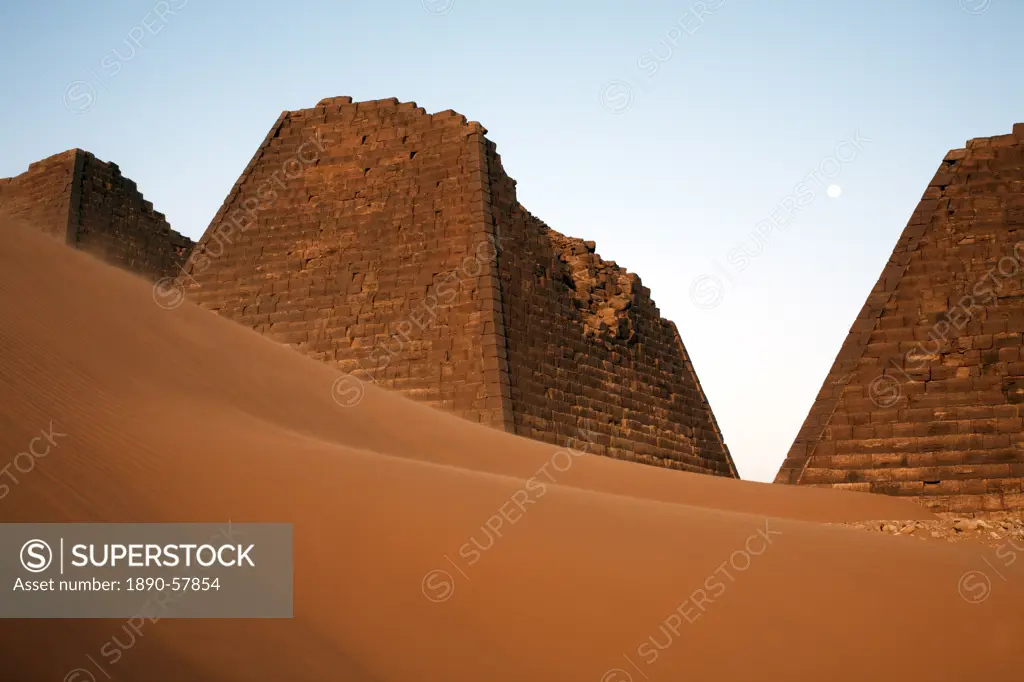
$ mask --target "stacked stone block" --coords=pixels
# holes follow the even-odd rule
[[[834,487],[913,497],[938,513],[1024,511],[1024,356],[1024,124],[1016,124],[1012,134],[971,140],[965,148],[949,151],[926,190],[848,336],[776,478],[775,482]]]
[[[116,164],[104,162],[87,152],[79,152],[76,157],[76,173],[77,183],[72,194],[72,221],[75,231],[73,245],[106,261],[153,279],[175,275],[179,273],[194,245],[192,241],[171,229],[164,215],[154,209],[152,203],[144,199],[133,181],[123,176]]]
[[[75,161],[79,150],[70,150],[31,164],[26,172],[11,178],[0,179],[0,213],[66,241],[73,240],[74,233],[71,206],[73,188],[76,184],[74,175]]]
[[[414,103],[399,103],[396,99],[354,103],[348,98],[325,99],[312,109],[282,113],[201,239],[187,269],[186,290],[195,302],[355,375],[476,421],[504,428],[512,422],[498,365],[499,340],[494,241],[482,226],[487,207],[481,193],[484,164],[477,150],[483,129],[451,111],[428,115]]]

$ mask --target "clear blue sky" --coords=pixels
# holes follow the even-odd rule
[[[944,153],[971,138],[1007,133],[1024,118],[1024,3],[1017,0],[739,0],[557,1],[416,0],[249,2],[123,0],[115,3],[54,2],[4,3],[0,10],[4,105],[0,110],[0,178],[22,173],[32,161],[78,146],[119,165],[178,231],[197,239],[280,111],[305,108],[328,96],[414,101],[431,112],[452,108],[487,126],[527,208],[560,232],[596,241],[600,255],[640,274],[665,316],[677,322],[743,478],[772,479],[859,309]],[[838,151],[848,161],[820,166],[832,178],[812,187],[785,231],[771,231],[766,245],[757,246],[749,235],[819,165],[858,132],[870,142]],[[728,253],[743,242],[755,256],[742,271]],[[826,184],[839,185],[841,196],[826,196]]]

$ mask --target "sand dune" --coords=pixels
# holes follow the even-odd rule
[[[120,620],[0,621],[5,680],[112,679],[135,680],[371,680],[385,682],[725,680],[976,680],[992,674],[1015,680],[1024,665],[1024,561],[1005,568],[989,599],[969,604],[957,590],[962,574],[985,567],[986,549],[863,533],[823,523],[885,518],[928,519],[930,515],[912,503],[888,497],[718,479],[589,456],[556,455],[556,448],[477,426],[369,386],[356,406],[342,408],[335,399],[338,372],[188,303],[168,312],[154,304],[150,285],[18,226],[3,225],[0,255],[0,452],[12,455],[51,421],[66,438],[0,502],[0,522],[87,522],[292,522],[295,535],[295,618],[288,620],[165,620],[146,626],[133,646],[102,674],[90,660],[113,635],[126,639]]]

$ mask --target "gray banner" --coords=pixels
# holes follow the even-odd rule
[[[293,606],[292,524],[231,524],[0,524],[0,618],[291,618]]]

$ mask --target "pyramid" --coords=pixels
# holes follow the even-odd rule
[[[964,149],[951,150],[943,159],[845,341],[776,478],[777,483],[825,486],[913,497],[937,513],[1015,512],[1024,509],[1024,425],[1024,285],[1024,124],[1016,124],[1012,134],[971,140]]]
[[[178,274],[192,247],[192,241],[170,229],[163,214],[153,210],[152,203],[143,198],[133,181],[122,176],[116,164],[103,162],[90,153],[79,149],[72,149],[31,164],[26,172],[12,178],[0,179],[0,214],[28,224],[108,262],[153,279]]]
[[[515,189],[483,127],[450,110],[429,115],[414,103],[394,99],[360,102],[342,96],[323,100],[315,108],[281,113],[197,245],[178,283],[192,301],[345,371],[333,398],[347,408],[358,405],[364,383],[373,382],[481,424],[546,442],[663,467],[735,477],[736,471],[674,323],[663,319],[639,277],[596,255],[595,244],[556,233],[518,204]]]

